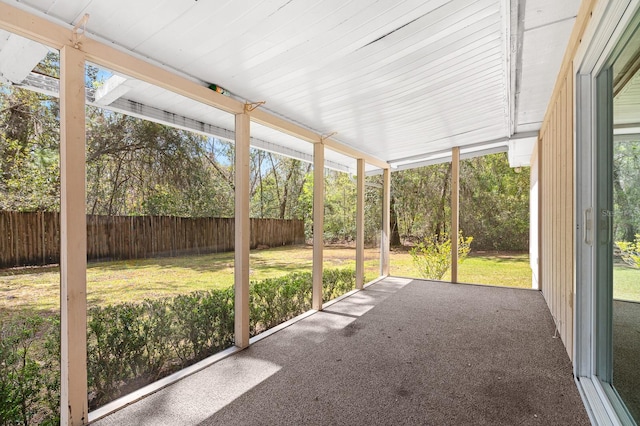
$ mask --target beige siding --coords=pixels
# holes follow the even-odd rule
[[[573,226],[574,222],[573,201],[573,105],[572,98],[573,90],[572,73],[570,68],[564,77],[547,122],[540,134],[539,145],[541,150],[540,177],[540,222],[541,228],[540,281],[541,289],[553,316],[560,336],[567,348],[567,352],[572,356],[573,327],[573,273],[574,267],[573,244]]]
[[[571,359],[573,359],[574,306],[574,271],[575,267],[574,234],[575,223],[574,204],[574,97],[573,59],[597,0],[583,0],[553,93],[540,132],[537,151],[532,158],[532,167],[536,167],[539,190],[539,265],[540,287],[555,321],[557,329]]]

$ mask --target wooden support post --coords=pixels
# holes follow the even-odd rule
[[[380,252],[380,274],[383,276],[388,276],[390,269],[390,214],[391,178],[390,169],[383,169],[383,183],[382,206],[382,230]]]
[[[313,196],[313,265],[312,304],[312,308],[316,310],[321,310],[323,302],[323,250],[324,242],[323,237],[324,215],[324,145],[321,143],[314,143],[314,170],[313,175],[314,179]]]
[[[356,289],[362,289],[364,285],[364,233],[365,217],[364,213],[365,195],[365,160],[361,158],[357,158],[357,192],[356,215]]]
[[[86,309],[86,243],[85,144],[85,58],[82,52],[66,45],[60,52],[60,153],[61,203],[61,256],[60,260],[61,282],[61,401],[60,420],[62,425],[81,425],[88,423],[87,369],[86,336],[87,332]]]
[[[455,146],[452,150],[451,199],[451,236],[451,283],[458,283],[458,250],[459,220],[459,178],[460,156],[460,148]]]
[[[245,348],[249,346],[249,335],[250,329],[249,320],[249,265],[250,243],[250,210],[249,206],[250,174],[250,117],[246,114],[236,114],[235,119],[235,264],[235,345],[240,348]]]

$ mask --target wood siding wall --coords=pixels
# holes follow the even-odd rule
[[[542,130],[539,139],[541,158],[538,171],[540,178],[540,234],[542,248],[539,258],[539,268],[541,289],[554,319],[560,336],[571,358],[573,354],[573,305],[574,295],[573,284],[574,280],[573,273],[575,264],[573,231],[574,227],[574,198],[573,112],[573,83],[572,72],[570,68],[564,77],[558,94],[552,107],[549,122]]]
[[[541,128],[539,135],[537,156],[532,157],[532,167],[537,167],[539,191],[539,263],[538,267],[540,287],[556,324],[559,334],[572,361],[574,356],[573,338],[574,334],[574,272],[576,264],[574,231],[575,227],[574,194],[575,183],[574,178],[575,159],[574,150],[574,107],[575,91],[573,62],[585,31],[598,0],[583,0],[577,15],[576,20]]]
[[[235,227],[233,218],[187,218],[160,216],[95,216],[87,215],[87,260],[128,259],[230,251],[234,250],[234,233]],[[60,254],[60,217],[58,213],[45,212],[29,213],[10,212],[2,211],[0,217],[0,267],[6,267],[50,264],[59,262]],[[278,246],[304,243],[304,222],[299,220],[259,219],[250,219],[250,244],[252,249],[260,245]]]

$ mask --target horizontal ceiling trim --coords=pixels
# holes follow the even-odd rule
[[[504,137],[460,146],[461,152],[461,157],[472,158],[478,156],[472,154],[485,152],[497,147],[485,147],[497,144],[505,144],[500,147],[508,147],[508,142],[513,141],[530,138],[538,138],[538,131],[528,131],[530,132],[525,132],[513,134],[511,137]],[[451,149],[449,148],[444,150],[428,152],[395,159],[389,160],[389,164],[409,162],[416,162],[428,156],[438,156],[450,153]]]
[[[214,137],[235,144],[235,131],[195,119],[167,111],[145,104],[125,98],[119,98],[106,105],[93,100],[93,94],[88,90],[86,94],[86,101],[88,105],[123,114],[183,130],[197,133],[207,137]],[[15,86],[53,97],[59,98],[59,81],[55,78],[31,72],[29,76],[21,83]],[[309,163],[313,163],[313,155],[291,148],[251,136],[250,143],[252,147]],[[330,169],[353,174],[354,170],[347,165],[334,161],[325,159],[325,167]]]
[[[391,168],[393,172],[418,168],[421,167],[439,164],[447,163],[452,161],[452,156],[450,152],[448,155],[432,159],[410,163],[402,164]],[[503,146],[494,147],[460,154],[460,160],[466,160],[497,153],[508,152],[508,146]]]
[[[434,152],[426,152],[422,154],[418,154],[410,156],[389,160],[389,164],[406,162],[417,161],[422,159],[428,156],[438,156],[439,154],[443,154],[450,153],[451,148]],[[472,151],[476,148],[480,150],[489,145],[499,144],[503,143],[506,147],[509,140],[508,136],[495,139],[473,144],[459,146],[461,150],[463,150],[467,152]]]

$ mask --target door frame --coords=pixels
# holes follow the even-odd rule
[[[593,424],[611,425],[634,424],[626,409],[612,387],[603,384],[597,375],[606,375],[606,363],[611,360],[606,355],[611,353],[610,348],[603,348],[598,343],[611,341],[611,319],[605,320],[605,327],[597,327],[598,311],[607,313],[607,301],[603,301],[603,287],[596,285],[598,270],[596,266],[598,232],[609,232],[609,220],[596,211],[599,182],[595,179],[598,168],[598,138],[608,131],[606,122],[597,112],[603,110],[603,105],[596,104],[599,97],[605,95],[608,61],[632,20],[638,12],[640,0],[600,0],[594,9],[592,17],[573,62],[575,73],[575,130],[575,194],[576,230],[575,237],[576,259],[575,284],[576,289],[574,319],[575,329],[574,346],[575,350],[574,371],[576,382]]]

